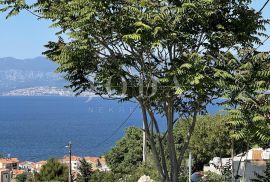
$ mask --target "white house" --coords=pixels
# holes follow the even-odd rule
[[[43,165],[44,165],[48,162],[46,161],[38,161],[40,162],[33,163],[31,166],[31,171],[34,172],[35,171],[36,172],[40,172],[41,169]]]
[[[71,156],[71,167],[72,171],[78,171],[78,167],[80,162],[81,157],[77,156]],[[64,156],[63,161],[63,163],[68,165],[69,167],[69,163],[70,157],[68,156]]]
[[[3,182],[11,182],[12,178],[12,175],[11,170],[7,169],[0,169],[0,181]]]
[[[0,168],[4,169],[8,169],[12,170],[14,169],[18,169],[19,160],[16,158],[0,158]]]
[[[255,148],[251,149],[246,153],[239,154],[233,157],[234,176],[237,178],[236,182],[249,182],[256,177],[255,173],[262,175],[264,175],[264,172],[266,168],[266,162],[270,160],[270,149],[263,150],[262,148]],[[221,174],[222,168],[226,163],[232,164],[232,162],[231,158],[223,158],[215,157],[214,159],[209,162],[209,166],[204,166],[204,172],[210,171],[219,174]]]
[[[32,167],[34,163],[35,162],[26,161],[22,161],[24,162],[20,162],[19,165],[19,169],[23,170],[27,172],[31,172],[32,171]]]

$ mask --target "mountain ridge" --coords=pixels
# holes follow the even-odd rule
[[[63,75],[55,73],[56,68],[57,69],[58,65],[44,57],[38,57],[26,59],[20,59],[9,57],[0,58],[0,94],[6,93],[17,89],[21,89],[33,87],[55,87],[62,88],[66,85],[66,81],[63,79]]]

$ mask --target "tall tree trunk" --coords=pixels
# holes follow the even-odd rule
[[[154,115],[154,114],[148,106],[148,109],[147,109],[150,116],[153,124],[154,124],[156,132],[157,132],[157,136],[160,149],[161,161],[164,172],[165,176],[166,174],[166,179],[170,178],[168,176],[168,171],[167,166],[166,159],[164,151],[164,145],[163,145],[160,133],[159,127],[156,119]]]
[[[167,136],[167,143],[169,154],[170,161],[171,167],[171,175],[170,175],[172,182],[177,182],[179,173],[179,167],[176,154],[175,141],[173,131],[174,114],[173,107],[173,103],[170,101],[168,101],[166,106],[165,107],[167,118],[167,125],[168,129]]]
[[[197,120],[197,111],[195,110],[193,114],[192,121],[191,125],[187,134],[186,139],[184,142],[184,144],[180,151],[180,154],[178,160],[178,164],[181,165],[184,158],[184,155],[186,151],[188,148],[192,134],[194,130]]]
[[[142,100],[139,100],[140,105],[142,110],[144,124],[145,126],[145,132],[150,144],[152,153],[153,153],[155,163],[158,171],[160,175],[161,179],[162,182],[169,182],[169,179],[165,177],[168,176],[164,174],[164,171],[161,165],[159,157],[159,154],[157,150],[153,136],[154,135],[151,135],[148,123],[147,114],[145,104]]]

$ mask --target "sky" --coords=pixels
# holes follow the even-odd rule
[[[5,57],[14,57],[20,59],[32,58],[36,57],[41,56],[43,51],[45,51],[44,45],[49,41],[58,39],[56,38],[58,37],[53,34],[57,31],[53,28],[49,28],[51,22],[44,20],[39,20],[34,16],[27,12],[23,12],[18,15],[10,18],[6,20],[4,15],[6,14],[0,13],[0,58]],[[258,10],[262,7],[266,0],[253,0],[252,7]],[[263,11],[263,17],[270,19],[270,2]],[[260,50],[270,50],[270,38],[264,46],[260,47]],[[270,25],[267,28],[267,34],[270,35]]]

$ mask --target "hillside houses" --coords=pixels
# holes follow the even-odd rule
[[[16,158],[0,158],[0,182],[8,182],[15,181],[16,176],[25,172],[27,173],[40,172],[40,169],[41,171],[43,165],[44,165],[48,162],[44,160],[35,162],[29,161],[21,161],[21,162]],[[108,171],[110,170],[106,163],[106,161],[104,157],[93,157],[87,156],[83,158],[85,158],[87,162],[89,162],[92,166],[92,170],[95,171],[97,170],[102,171]],[[81,161],[82,157],[76,156],[71,156],[71,164],[72,174],[77,175],[79,172],[78,168],[80,164],[80,159]],[[69,165],[69,156],[64,156],[63,158],[59,159],[60,162],[64,164]]]
[[[233,164],[231,158],[221,158],[217,157],[213,158],[214,159],[209,162],[209,166],[205,166],[204,168],[204,172],[210,171],[219,174],[221,174],[222,170],[225,165],[233,166],[234,171],[234,175],[236,179],[236,182],[249,182],[256,177],[255,173],[262,175],[264,175],[264,172],[266,168],[266,162],[270,160],[270,149],[265,150],[261,148],[254,148],[247,151],[249,152],[239,154],[233,157]]]
[[[0,181],[3,182],[8,182],[12,180],[13,179],[15,179],[16,175],[21,174],[25,171],[19,169],[19,160],[17,158],[13,158],[7,157],[9,158],[0,158]]]
[[[85,159],[89,164],[90,162],[92,166],[92,170],[94,171],[96,170],[103,171],[110,171],[109,167],[108,167],[106,162],[105,157],[85,157]]]
[[[89,163],[92,165],[92,170],[95,171],[97,170],[102,171],[108,171],[110,170],[108,166],[107,165],[106,161],[104,157],[88,157],[90,156],[83,157],[75,156],[71,156],[71,166],[72,171],[76,172],[77,171],[80,164],[80,160],[84,159],[83,158]],[[63,160],[61,161],[65,164],[69,165],[69,156],[64,156]]]
[[[39,161],[35,163],[33,162],[30,168],[31,169],[27,169],[31,171],[29,172],[35,172],[33,171],[37,172],[41,172],[40,171],[43,165],[44,165],[48,162],[43,160],[41,161]]]
[[[4,169],[8,169],[12,170],[14,169],[18,169],[19,161],[17,158],[0,158],[0,168]]]
[[[81,162],[79,162],[81,159],[81,157],[77,156],[71,156],[71,167],[72,171],[77,171],[78,169],[79,163]],[[62,161],[64,164],[69,165],[69,156],[64,156],[63,160]]]

